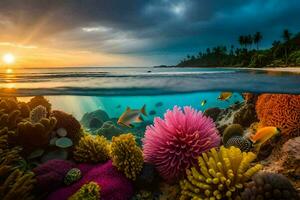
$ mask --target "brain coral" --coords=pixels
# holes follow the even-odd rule
[[[300,95],[280,94],[263,94],[259,96],[256,105],[256,111],[259,119],[262,126],[276,126],[281,130],[284,135],[300,135]]]
[[[246,188],[242,194],[242,200],[248,200],[257,199],[266,200],[270,199],[291,200],[295,200],[300,199],[300,197],[297,193],[297,192],[293,187],[289,180],[284,176],[280,174],[271,173],[267,172],[260,172],[256,174],[252,177],[253,181],[247,184]]]
[[[197,158],[201,153],[219,145],[220,139],[218,132],[212,119],[203,115],[201,112],[198,112],[190,107],[184,107],[183,112],[180,107],[175,106],[173,110],[168,110],[163,117],[166,119],[156,118],[154,120],[154,125],[149,126],[146,128],[145,137],[143,140],[143,152],[145,161],[154,164],[157,170],[163,178],[170,182],[175,181],[185,174],[185,170],[197,162]]]
[[[138,147],[135,141],[135,137],[131,134],[130,133],[126,134],[123,134],[119,136],[115,137],[115,135],[112,139],[111,150],[111,154],[113,165],[117,167],[117,169],[123,172],[127,178],[134,180],[135,180],[137,176],[141,171],[143,167],[143,157],[141,149]]]
[[[246,182],[258,171],[263,167],[258,164],[252,167],[250,165],[252,161],[256,158],[255,154],[251,152],[247,153],[241,152],[239,148],[234,147],[226,148],[222,145],[218,153],[215,148],[211,149],[208,153],[203,153],[198,159],[199,168],[193,167],[187,170],[187,179],[180,182],[182,191],[180,200],[193,199],[234,199],[240,197],[240,190],[244,187]]]
[[[109,158],[109,150],[110,152],[109,145],[109,141],[103,136],[94,136],[87,134],[80,139],[78,144],[75,147],[73,154],[74,160],[78,162],[84,162],[93,163],[104,162],[108,160]]]

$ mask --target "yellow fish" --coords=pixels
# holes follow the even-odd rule
[[[221,93],[218,98],[218,100],[225,101],[231,98],[232,94],[232,92],[221,92]]]
[[[280,131],[277,127],[271,126],[267,126],[269,127],[264,127],[258,130],[255,134],[250,136],[250,140],[252,141],[254,147],[259,150],[260,146],[264,143],[270,139],[274,136],[276,136],[280,135]]]
[[[133,128],[132,122],[138,123],[143,121],[142,115],[147,116],[146,111],[146,105],[144,105],[140,110],[136,109],[132,109],[128,107],[127,108],[125,112],[120,116],[117,122],[120,125],[125,126],[131,128]]]
[[[204,100],[201,102],[201,106],[204,106],[207,102],[208,101]]]

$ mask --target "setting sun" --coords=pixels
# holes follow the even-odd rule
[[[15,56],[14,55],[10,53],[7,53],[3,55],[3,62],[6,64],[13,64],[15,61]]]

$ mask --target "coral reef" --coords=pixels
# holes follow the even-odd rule
[[[17,169],[10,173],[3,183],[0,183],[0,199],[5,200],[31,200],[35,198],[32,195],[32,191],[34,188],[35,181],[33,172],[23,172],[18,169]]]
[[[255,109],[255,105],[251,103],[246,103],[234,114],[233,123],[235,124],[239,124],[243,126],[244,127],[248,127],[253,123],[258,121]]]
[[[241,197],[242,200],[248,200],[257,199],[266,200],[270,199],[291,200],[295,200],[300,199],[300,197],[287,178],[280,174],[271,173],[265,172],[260,172],[256,174],[252,177],[253,181],[247,184],[246,183],[246,188],[242,194]]]
[[[105,136],[107,139],[111,140],[113,136],[118,136],[124,133],[124,130],[121,129],[116,126],[114,122],[110,121],[105,121],[107,122],[104,122],[102,126],[97,131],[96,130],[97,134]]]
[[[70,169],[67,173],[64,178],[64,181],[65,185],[70,185],[75,182],[79,180],[82,176],[80,169],[76,168],[71,168],[73,169]]]
[[[128,179],[135,180],[137,176],[141,171],[143,167],[143,157],[141,149],[138,147],[135,141],[135,137],[132,134],[128,133],[129,134],[124,134],[117,137],[113,137],[112,139],[111,148],[111,158],[114,166],[116,166],[118,170],[122,171]]]
[[[137,192],[131,200],[154,200],[155,198],[153,194],[154,193],[152,193],[149,191],[143,190],[141,190]]]
[[[56,123],[56,119],[54,118],[43,118],[37,123],[33,123],[29,121],[18,122],[17,131],[10,135],[12,141],[16,142],[17,144],[22,146],[23,147],[25,152],[28,153],[38,148],[44,148],[48,146],[50,140],[51,132],[52,132],[54,128]]]
[[[81,164],[75,167],[80,169],[82,173],[83,177],[77,182],[69,186],[61,188],[49,195],[47,199],[50,200],[55,200],[59,199],[62,200],[66,200],[82,187],[85,184],[92,181],[96,183],[101,186],[101,200],[130,200],[133,195],[133,186],[131,181],[125,177],[123,173],[117,170],[117,168],[112,165],[112,161],[109,161],[104,164],[91,165],[89,164]]]
[[[36,123],[41,122],[39,121],[43,118],[46,118],[48,113],[47,114],[47,110],[44,106],[40,105],[38,106],[37,106],[30,111],[30,117],[29,115],[30,120],[32,123]]]
[[[0,149],[0,177],[4,177],[8,174],[12,172],[21,160],[22,159],[20,155],[18,154],[21,152],[21,148],[17,147],[15,147],[11,149]]]
[[[80,121],[82,125],[86,128],[89,128],[93,129],[94,127],[89,125],[91,125],[94,124],[90,122],[93,120],[98,120],[98,122],[102,122],[103,123],[109,120],[109,116],[108,115],[104,110],[99,109],[92,112],[86,113],[85,113]],[[99,129],[101,126],[100,124]]]
[[[94,136],[86,134],[79,141],[74,150],[73,155],[75,161],[80,162],[94,163],[103,162],[107,161],[109,158],[109,153],[110,151],[109,146],[109,142],[105,137],[101,136]]]
[[[243,127],[239,124],[232,124],[228,126],[227,126],[225,130],[223,132],[222,140],[223,144],[226,144],[229,139],[236,136],[242,137],[244,132]]]
[[[135,180],[135,188],[137,188],[143,190],[148,190],[153,191],[156,189],[157,189],[159,181],[160,180],[157,172],[154,165],[149,163],[144,163],[142,170]]]
[[[61,187],[64,183],[64,179],[67,173],[73,168],[75,168],[75,164],[69,161],[61,160],[54,159],[40,165],[32,170],[35,174],[36,176],[37,184],[36,185],[39,190],[47,193],[55,190]]]
[[[243,93],[242,95],[246,103],[250,103],[255,104],[258,98],[259,94],[253,93]]]
[[[96,183],[91,181],[91,182],[88,183],[83,185],[78,191],[69,198],[67,199],[70,200],[100,200],[100,193],[101,187]]]
[[[15,130],[19,121],[20,121],[20,117],[21,113],[19,110],[15,110],[9,113],[8,114],[0,111],[0,129],[8,127],[7,128],[10,130]]]
[[[296,136],[300,135],[300,95],[278,94],[261,94],[258,98],[256,105],[256,112],[262,126],[274,126],[278,127],[281,131],[283,135],[296,135]]]
[[[143,141],[143,150],[145,161],[154,164],[157,170],[164,179],[170,182],[177,180],[184,174],[185,170],[197,162],[197,158],[201,153],[219,145],[220,139],[218,132],[212,119],[205,116],[200,112],[198,112],[190,107],[184,107],[184,111],[175,106],[172,111],[168,110],[163,117],[166,119],[156,118],[154,120],[154,125],[147,127]]]
[[[176,200],[180,198],[180,186],[177,184],[172,185],[162,182],[160,185],[160,193],[161,193],[158,199],[161,200]]]
[[[205,110],[203,114],[208,117],[212,118],[214,122],[215,121],[216,121],[218,117],[222,110],[221,109],[217,107],[212,107],[214,108],[209,108]]]
[[[0,149],[7,149],[8,147],[8,138],[9,132],[7,127],[0,130]]]
[[[74,143],[77,143],[82,135],[80,130],[81,126],[77,119],[71,115],[61,111],[55,110],[51,113],[51,117],[52,117],[56,118],[57,122],[55,128],[56,131],[62,128],[66,130],[67,134],[66,136],[71,139]]]
[[[33,110],[35,107],[40,106],[40,105],[45,107],[47,111],[48,114],[50,114],[51,110],[51,105],[47,99],[46,99],[42,96],[36,96],[32,98],[27,104],[29,106],[30,110]]]
[[[226,147],[228,147],[233,146],[238,148],[243,152],[249,152],[252,148],[252,144],[249,139],[243,137],[237,136],[233,136],[235,137],[231,137],[224,145]]]
[[[191,199],[199,199],[203,198],[212,199],[230,199],[239,198],[241,189],[245,186],[245,183],[257,172],[263,167],[259,163],[252,167],[249,165],[256,157],[255,153],[249,152],[250,153],[241,152],[239,148],[234,147],[226,148],[222,145],[217,153],[215,148],[211,149],[208,153],[203,153],[198,159],[199,169],[193,167],[187,170],[187,179],[182,180],[180,183],[182,190],[180,200]]]

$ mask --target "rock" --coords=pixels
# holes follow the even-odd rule
[[[233,123],[239,124],[243,126],[244,127],[248,127],[253,123],[258,121],[255,108],[255,105],[251,103],[246,103],[234,114]]]
[[[58,136],[63,137],[67,136],[67,132],[65,128],[58,128],[57,131],[56,130]]]
[[[122,134],[126,132],[125,131],[117,127],[114,123],[115,122],[109,121],[107,121],[103,123],[102,127],[97,130],[97,134],[105,136],[108,139],[112,139],[113,136],[117,136]]]
[[[137,178],[135,182],[135,187],[141,190],[148,190],[153,191],[157,189],[158,189],[159,183],[159,176],[156,170],[154,165],[149,163],[144,163],[143,168],[140,174]]]
[[[223,109],[221,109],[217,107],[212,107],[214,108],[209,108],[204,111],[204,115],[210,117],[215,121],[216,121],[218,117],[222,110]]]
[[[89,128],[93,129],[90,125],[94,126],[97,123],[98,126],[101,122],[109,121],[109,117],[108,114],[103,110],[99,109],[92,112],[85,113],[82,118],[80,122],[85,128]],[[92,119],[93,121],[94,119],[94,122],[91,123]],[[98,120],[98,122],[96,122],[95,120]]]
[[[102,124],[103,126],[103,121],[99,119],[95,118],[92,118],[90,121],[89,126],[89,128],[93,129],[97,129],[101,128]]]

